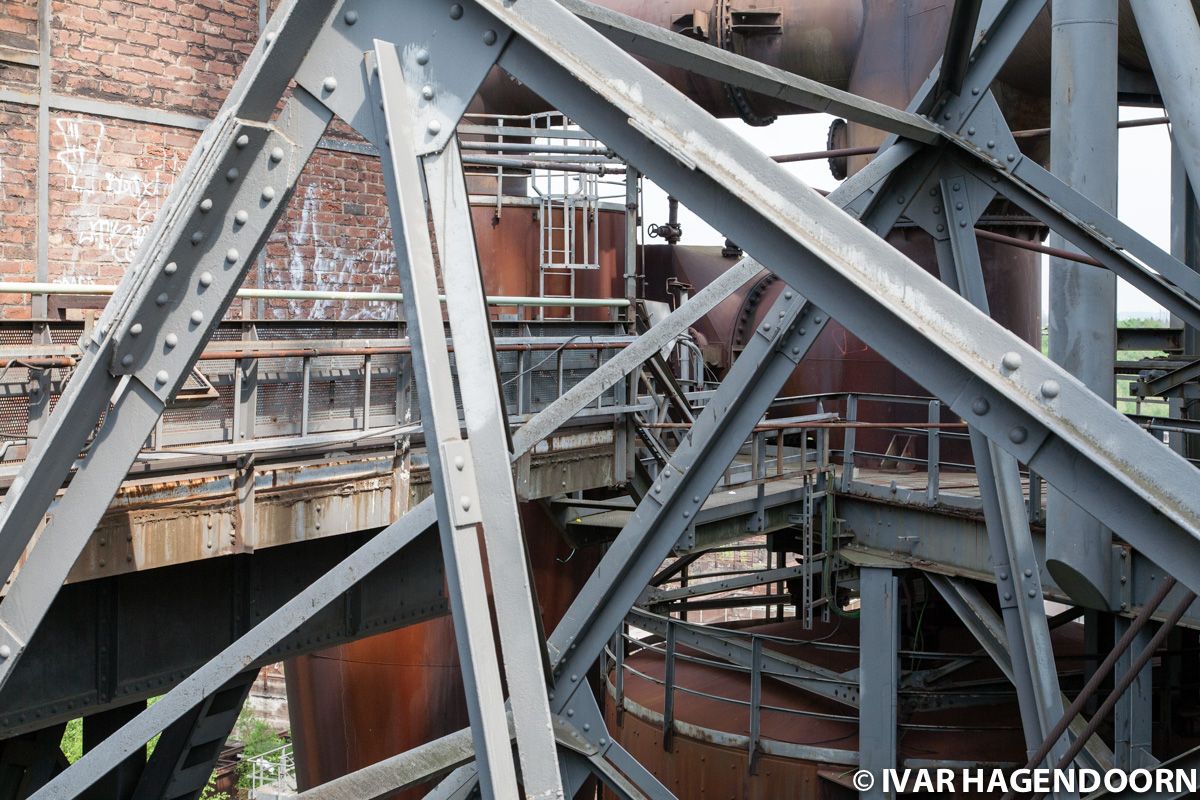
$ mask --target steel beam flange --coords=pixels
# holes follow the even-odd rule
[[[120,320],[110,368],[114,375],[133,375],[165,402],[186,379],[197,349],[210,338],[279,214],[298,173],[297,145],[274,126],[236,121],[230,140],[231,145],[216,167],[215,174],[223,177],[210,183],[206,195],[196,203],[168,255],[152,267],[153,273],[140,285],[127,313]]]
[[[374,50],[374,39],[404,44],[398,51],[407,83],[408,105],[413,111],[413,129],[417,156],[442,151],[485,76],[512,36],[510,30],[469,0],[410,0],[399,7],[393,0],[342,0],[297,72],[295,80],[363,136],[378,145],[374,117],[363,76],[363,53]]]

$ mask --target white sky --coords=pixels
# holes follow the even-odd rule
[[[1170,142],[1166,126],[1158,125],[1140,128],[1122,129],[1119,136],[1120,148],[1118,199],[1120,219],[1163,248],[1169,248],[1170,202]],[[738,120],[725,120],[725,124],[769,155],[824,150],[831,116],[822,114],[785,116],[766,128],[753,128]],[[1155,302],[1138,290],[1121,281],[1118,292],[1118,314],[1122,316],[1139,315],[1162,316],[1165,312]],[[683,226],[683,244],[702,245],[723,244],[724,237],[685,208],[681,208],[680,215]],[[824,160],[786,164],[787,169],[813,187],[828,190],[837,186]],[[667,217],[666,193],[647,182],[644,197],[644,217],[646,224],[666,222]],[[1155,109],[1122,108],[1121,119],[1158,116]],[[1043,264],[1043,313],[1047,304],[1048,278]]]

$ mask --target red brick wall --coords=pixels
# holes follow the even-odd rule
[[[0,280],[32,280],[35,274],[36,210],[35,176],[36,172],[36,114],[34,108],[14,104],[0,103],[0,157],[0,233]],[[21,296],[0,295],[0,317],[28,317],[28,302]]]
[[[52,92],[211,118],[217,112],[257,36],[257,0],[53,0],[51,80]],[[50,118],[48,279],[66,283],[117,283],[123,278],[198,138],[196,131],[55,110]],[[381,176],[376,158],[329,150],[317,151],[265,252],[264,286],[283,289],[398,290]],[[0,105],[0,208],[6,223],[0,234],[0,279],[31,279],[36,273],[36,109],[31,105]],[[264,305],[267,318],[392,318],[396,312],[394,304],[333,301],[273,301]],[[36,0],[0,0],[0,47],[23,41],[25,49],[37,50]],[[0,87],[36,92],[36,68],[11,66],[0,69]],[[0,315],[29,316],[29,296],[0,297]],[[339,124],[330,129],[336,136],[354,137],[348,128]],[[259,278],[253,270],[245,284],[256,287]]]
[[[189,3],[176,0],[60,0],[53,3],[52,82],[55,92],[132,103],[211,118],[220,106],[257,37],[257,0],[198,0]]]

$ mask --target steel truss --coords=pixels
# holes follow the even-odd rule
[[[334,114],[348,122],[382,152],[434,480],[434,499],[422,503],[41,789],[37,797],[75,797],[151,737],[201,706],[255,657],[428,527],[439,524],[471,708],[472,732],[448,737],[442,762],[428,750],[395,759],[375,786],[454,771],[435,794],[460,797],[478,778],[485,796],[511,796],[517,784],[474,531],[481,524],[496,594],[499,634],[524,787],[532,797],[571,796],[590,773],[624,797],[667,797],[671,794],[610,738],[585,675],[830,315],[940,398],[977,431],[976,442],[1012,669],[1029,738],[1039,741],[1062,711],[1043,614],[1032,613],[1041,590],[1015,467],[1023,462],[1192,589],[1200,589],[1200,478],[1189,464],[986,315],[972,236],[963,236],[997,192],[1013,200],[1093,258],[1150,294],[1191,324],[1200,324],[1200,277],[1019,153],[988,87],[1045,0],[992,0],[956,8],[945,73],[937,69],[905,113],[848,95],[573,0],[413,0],[401,15],[387,0],[290,0],[273,17],[215,123],[204,134],[137,261],[86,346],[84,357],[0,511],[0,569],[9,573],[28,546],[29,554],[0,609],[0,686],[6,681],[145,438],[186,375],[284,207],[303,166]],[[506,459],[519,455],[656,350],[674,326],[703,312],[721,290],[695,300],[550,407],[507,442],[476,258],[467,230],[466,200],[453,133],[466,105],[493,64],[505,69],[745,248],[789,285],[547,642],[538,631]],[[893,132],[879,156],[826,200],[731,133],[632,58],[634,52]],[[942,243],[943,284],[879,239],[904,214]],[[436,287],[441,266],[466,413],[466,436],[459,430]],[[894,716],[895,669],[862,670],[863,689]],[[894,758],[893,741],[883,732],[876,768]],[[870,591],[887,596],[889,574],[872,575]],[[474,745],[475,766],[460,767],[466,743]],[[869,626],[889,636],[889,619],[872,619]],[[297,87],[275,114],[293,77]]]

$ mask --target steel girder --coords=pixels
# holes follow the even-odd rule
[[[1193,557],[1200,520],[1194,474],[1145,434],[1083,388],[800,183],[748,148],[619,49],[590,35],[584,24],[557,5],[480,0],[467,4],[472,15],[480,8],[516,33],[498,62],[750,249],[791,284],[797,285],[884,355],[928,387],[1013,456],[1028,463],[1152,557],[1179,570],[1181,580],[1196,588],[1200,573]],[[161,410],[207,332],[207,322],[224,310],[239,272],[221,280],[183,347],[171,353],[138,350],[136,339],[165,341],[179,302],[158,289],[177,272],[207,290],[214,280],[194,263],[166,262],[167,252],[126,283],[127,291],[111,303],[104,331],[75,383],[80,389],[61,404],[23,475],[45,478],[16,489],[0,520],[0,536],[10,556],[21,551],[102,410],[117,375],[122,389],[87,458],[137,451],[126,441]],[[342,30],[358,20],[324,2],[286,5],[257,49],[232,99],[270,109],[292,72],[322,24]],[[1081,204],[1073,194],[1026,167],[1076,236],[1094,242],[1121,226]],[[190,214],[186,198],[225,164],[196,179],[205,155],[239,145],[244,125],[214,135],[200,151],[171,207]],[[41,616],[9,598],[0,608],[11,645],[3,679]],[[422,39],[425,30],[401,30],[395,41],[426,44],[412,55],[448,46],[469,54],[505,38],[490,27],[483,37]],[[417,149],[430,153],[443,150],[458,115],[438,105],[430,111],[428,133]],[[976,69],[987,83],[1007,54],[999,34],[975,46]],[[927,110],[965,127],[978,103],[949,103],[926,92]],[[1175,291],[1188,278],[1134,239],[1134,256],[1165,275],[1164,285]],[[773,381],[755,373],[751,390],[723,409],[746,419]],[[927,158],[903,142],[877,160],[881,169]],[[572,621],[552,656],[561,670],[579,642],[570,629],[595,636]],[[335,109],[347,95],[326,80],[315,86],[301,74],[301,84]],[[797,300],[780,309],[780,323],[793,337],[806,335],[795,322],[809,306]],[[1001,5],[988,22],[1023,18],[1042,4],[1018,1]],[[969,160],[988,179],[1022,175],[993,157]],[[152,241],[180,240],[187,226],[169,213]],[[354,107],[348,120],[362,125],[366,83],[348,82]],[[69,492],[103,508],[103,483],[79,493],[81,472]],[[873,183],[857,183],[867,190],[856,214],[888,194]],[[50,569],[28,569],[44,593],[57,591]],[[266,61],[265,54],[281,33],[288,40],[287,55]],[[256,130],[245,142],[260,151],[273,132]],[[1090,214],[1100,230],[1075,231],[1076,222]],[[303,110],[322,127],[328,117],[309,103]],[[759,334],[772,349],[784,339],[768,328]],[[308,61],[314,70],[338,48],[332,46]],[[1099,246],[1111,257],[1132,262],[1111,244]],[[1186,286],[1172,305],[1194,305]],[[1021,25],[990,27],[1012,38]],[[151,330],[133,330],[143,310]],[[237,265],[242,254],[230,247],[225,260]],[[971,154],[973,145],[943,134]],[[223,175],[231,183],[239,176],[230,166]],[[688,500],[667,494],[671,507]],[[78,553],[65,546],[58,559]],[[693,433],[705,432],[703,415]],[[305,157],[304,146],[288,144]]]

